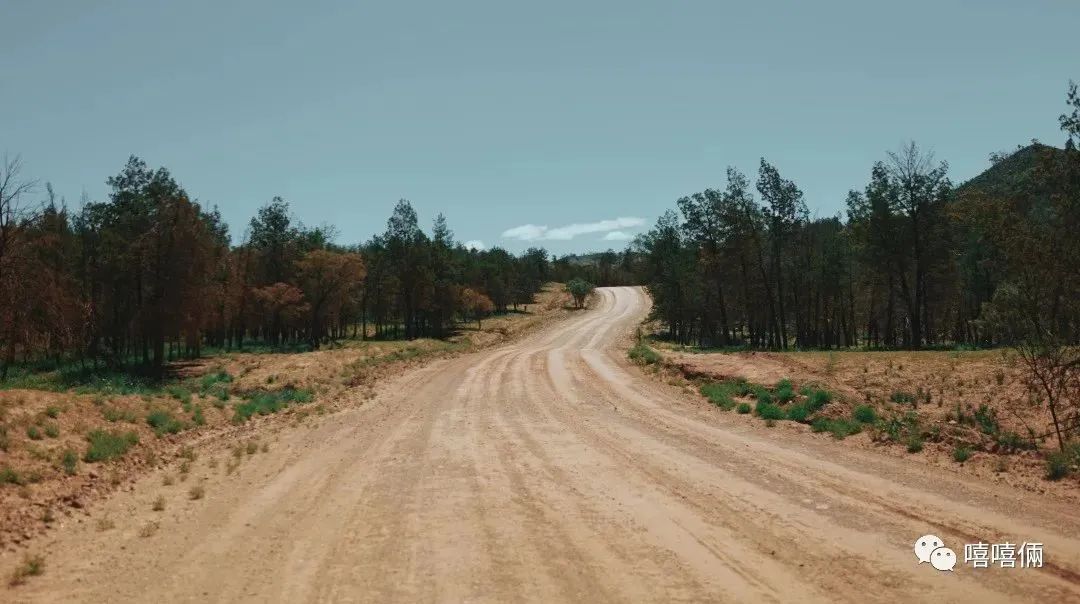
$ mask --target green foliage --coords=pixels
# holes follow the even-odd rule
[[[252,393],[246,396],[246,400],[242,403],[234,405],[234,413],[233,422],[240,423],[247,421],[253,414],[265,415],[277,412],[292,404],[310,402],[313,398],[313,394],[310,390],[286,388],[278,391],[260,391]]]
[[[779,420],[784,419],[786,415],[783,409],[774,403],[770,402],[765,402],[759,397],[755,410],[758,416],[766,420]]]
[[[810,405],[808,402],[790,404],[786,410],[786,417],[790,420],[802,423],[807,423],[812,412]]]
[[[192,412],[192,421],[194,425],[199,426],[205,425],[206,422],[201,405],[196,405]]]
[[[199,386],[202,393],[211,393],[216,391],[216,387],[226,386],[233,381],[233,377],[227,372],[223,370],[220,370],[208,373],[200,378],[199,382]]]
[[[185,387],[178,385],[171,385],[166,388],[166,392],[171,396],[187,406],[192,402],[192,393]]]
[[[50,438],[56,438],[60,435],[59,425],[55,422],[48,422],[43,425],[43,430],[46,436]]]
[[[852,415],[855,420],[864,424],[869,424],[874,423],[877,419],[876,411],[871,407],[867,405],[860,405],[855,408]]]
[[[830,392],[820,389],[812,389],[807,396],[807,402],[812,413],[818,411],[826,405],[832,400],[832,396]]]
[[[783,404],[794,400],[795,394],[792,384],[789,379],[781,379],[774,390],[776,399]]]
[[[574,278],[566,284],[566,291],[570,293],[574,299],[577,308],[583,308],[587,296],[596,288],[593,284],[579,278]]]
[[[969,459],[972,455],[972,451],[969,447],[963,446],[959,446],[954,449],[952,456],[954,460],[959,463],[963,463]]]
[[[54,406],[48,406],[45,411],[45,414],[49,417],[55,419],[60,415],[61,411],[60,407]]]
[[[1072,461],[1067,453],[1058,451],[1048,453],[1046,460],[1046,479],[1054,481],[1059,480],[1070,474]]]
[[[175,434],[183,431],[186,427],[183,422],[174,417],[169,411],[162,409],[155,409],[148,413],[146,419],[147,423],[154,431],[156,435],[160,437],[166,434]]]
[[[662,359],[661,355],[645,343],[644,340],[639,340],[637,344],[629,350],[628,356],[634,362],[640,364],[654,364],[659,363]]]
[[[131,423],[137,422],[137,417],[135,413],[129,410],[110,407],[106,407],[102,409],[103,418],[110,422],[125,421]]]
[[[752,410],[751,404],[744,402],[740,402],[736,408],[736,412],[740,414],[749,414]]]
[[[21,485],[25,482],[22,476],[16,471],[9,466],[0,467],[0,485],[8,484]]]
[[[837,439],[842,439],[858,433],[862,430],[862,424],[856,421],[840,418],[836,419],[824,418],[817,418],[811,423],[812,431],[817,432],[829,432]]]
[[[996,412],[985,405],[981,405],[974,413],[974,420],[984,434],[992,436],[997,435],[1000,431],[1000,426],[996,416]]]
[[[68,475],[72,475],[76,474],[78,461],[78,457],[75,451],[67,448],[62,454],[61,459],[61,465],[64,471]]]
[[[748,393],[749,387],[745,381],[741,380],[732,380],[734,381],[716,382],[712,382],[704,384],[700,387],[700,392],[712,403],[726,410],[730,410],[736,406],[736,404],[732,397],[744,396]]]
[[[43,437],[41,431],[39,427],[35,425],[31,425],[26,428],[26,433],[28,438],[32,440],[41,440]]]
[[[907,447],[907,451],[910,453],[917,453],[922,451],[924,446],[921,438],[917,436],[913,436],[908,440]]]
[[[890,395],[890,399],[893,403],[910,405],[914,405],[916,401],[916,395],[903,391],[895,391]]]
[[[120,432],[100,430],[93,430],[87,436],[89,446],[83,458],[85,462],[92,463],[106,461],[123,456],[130,448],[138,443],[138,435],[134,432]]]

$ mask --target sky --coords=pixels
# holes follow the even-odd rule
[[[754,176],[762,156],[800,186],[813,216],[841,213],[847,190],[865,186],[873,163],[911,139],[950,163],[950,178],[960,183],[986,168],[988,154],[1037,140],[1058,146],[1065,140],[1057,125],[1069,79],[1080,79],[1080,58],[1075,35],[1080,6],[1075,0],[960,0],[670,1],[358,1],[194,0],[172,3],[137,0],[0,0],[0,153],[22,156],[24,175],[48,183],[74,207],[84,193],[93,201],[107,198],[106,177],[118,173],[131,153],[169,170],[195,199],[219,207],[237,241],[257,208],[279,194],[306,225],[333,224],[341,244],[360,242],[383,229],[397,199],[410,199],[426,229],[441,211],[460,242],[515,251],[542,245],[557,254],[621,248],[684,195],[723,184],[727,165]]]

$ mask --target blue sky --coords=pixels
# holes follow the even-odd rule
[[[988,154],[1037,139],[1056,145],[1064,142],[1057,125],[1068,79],[1080,79],[1076,35],[1080,6],[1075,0],[907,0],[903,2],[848,0],[725,2],[548,1],[366,2],[187,1],[168,4],[138,0],[0,0],[0,153],[22,154],[26,175],[48,182],[74,206],[84,190],[94,200],[106,196],[105,177],[117,173],[130,153],[169,168],[193,196],[221,208],[237,239],[255,209],[277,194],[287,199],[304,223],[336,225],[342,243],[359,241],[382,229],[396,199],[410,198],[426,225],[442,210],[460,241],[474,240],[515,250],[539,243],[558,253],[623,247],[618,233],[631,236],[651,224],[678,196],[722,184],[727,164],[753,174],[762,155],[803,188],[812,214],[830,215],[842,210],[846,190],[864,186],[872,163],[911,138],[949,162],[953,180],[966,180],[986,167]]]

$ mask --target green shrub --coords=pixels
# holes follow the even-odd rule
[[[828,391],[820,389],[813,389],[807,397],[807,402],[812,413],[818,411],[826,405],[832,400],[832,395]]]
[[[789,379],[782,379],[777,385],[774,391],[777,400],[781,403],[787,403],[795,399],[795,393],[792,384]]]
[[[894,391],[890,397],[891,401],[898,404],[906,404],[910,405],[915,403],[916,399],[915,395],[904,391]]]
[[[954,449],[953,454],[953,460],[959,463],[963,463],[969,459],[972,455],[971,449],[965,446],[959,446]]]
[[[870,424],[875,422],[877,418],[877,414],[873,408],[867,405],[860,405],[855,408],[852,415],[856,421],[866,424]]]
[[[1005,431],[997,434],[996,441],[1003,450],[1010,451],[1023,450],[1035,448],[1035,444],[1030,440],[1026,439],[1016,432],[1009,431]]]
[[[60,407],[54,406],[48,406],[45,411],[46,415],[51,418],[55,419],[60,415],[61,411]]]
[[[766,420],[779,420],[785,418],[785,413],[783,409],[774,403],[770,402],[764,402],[760,398],[755,409],[758,416]]]
[[[313,393],[309,390],[287,388],[277,391],[262,391],[250,394],[245,402],[235,405],[233,421],[241,424],[255,414],[265,415],[277,412],[294,403],[307,403],[313,399]]]
[[[738,404],[736,408],[736,412],[740,414],[746,414],[751,413],[752,409],[751,405],[745,402],[743,402]]]
[[[87,436],[89,445],[83,460],[90,463],[110,460],[122,456],[133,446],[138,443],[138,434],[129,431],[124,433],[100,430],[93,430]]]
[[[996,416],[996,412],[985,405],[981,405],[974,413],[974,419],[983,433],[992,436],[996,435],[1000,430],[1000,426]]]
[[[41,440],[43,437],[41,431],[38,426],[34,425],[29,425],[26,430],[27,437],[33,440]]]
[[[744,395],[748,389],[747,384],[743,381],[729,381],[725,382],[712,382],[704,384],[699,389],[701,393],[714,404],[726,410],[734,408],[736,404],[732,397]]]
[[[165,434],[175,434],[180,432],[185,428],[184,424],[172,415],[168,410],[157,409],[149,412],[146,418],[147,423],[159,437]]]
[[[912,436],[909,440],[907,444],[907,451],[910,453],[917,453],[922,451],[924,446],[921,438],[917,436]]]
[[[46,436],[50,438],[57,438],[60,432],[59,425],[55,422],[49,422],[43,425],[43,429]]]
[[[135,413],[130,410],[107,407],[102,410],[103,418],[110,422],[116,422],[122,420],[133,424],[137,419]]]
[[[636,363],[645,365],[649,365],[659,363],[662,359],[661,355],[647,345],[641,339],[628,353],[629,358]]]
[[[1047,467],[1046,478],[1053,481],[1060,480],[1069,474],[1070,470],[1070,460],[1068,455],[1062,452],[1053,452],[1047,455],[1046,461]]]
[[[199,382],[202,393],[206,393],[217,387],[223,387],[233,381],[233,377],[225,371],[219,370],[204,375]]]
[[[812,432],[830,432],[834,438],[841,439],[851,435],[859,433],[862,429],[862,424],[856,421],[841,419],[818,418],[811,423]]]
[[[812,412],[809,403],[803,402],[789,405],[786,411],[787,419],[798,422],[803,423],[807,422]]]
[[[166,392],[171,396],[186,405],[190,404],[192,400],[192,394],[188,389],[178,385],[173,385],[166,388]]]
[[[192,421],[195,425],[200,426],[205,425],[206,422],[201,405],[195,405],[192,414]]]
[[[21,475],[9,466],[0,467],[0,485],[7,484],[21,485],[24,484],[24,480]]]
[[[77,454],[72,449],[66,449],[63,453],[61,459],[61,465],[66,474],[73,475],[76,473],[78,458]]]

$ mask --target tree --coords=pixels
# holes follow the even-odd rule
[[[485,295],[470,288],[464,288],[460,294],[460,298],[461,306],[471,317],[477,321],[477,329],[482,328],[482,318],[490,314],[494,309],[494,305],[491,299]]]
[[[580,309],[584,307],[586,298],[594,291],[595,287],[594,285],[577,277],[566,284],[566,290],[571,294],[574,299],[576,307]]]
[[[308,340],[312,349],[317,349],[327,333],[327,323],[330,318],[339,319],[345,306],[362,285],[366,272],[362,257],[354,253],[341,253],[325,250],[314,250],[307,253],[297,264],[297,276],[309,308],[309,323]]]

